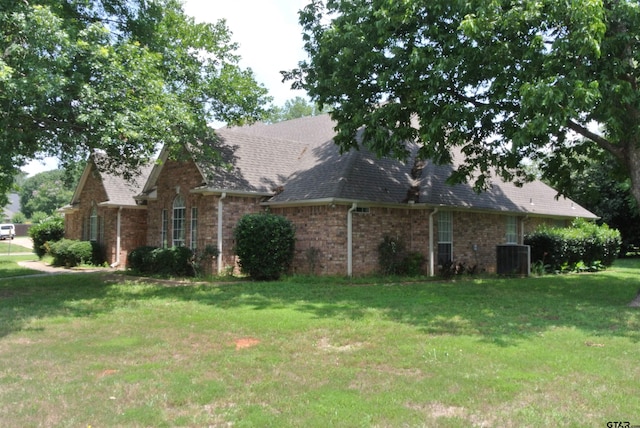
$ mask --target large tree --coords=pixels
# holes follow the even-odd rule
[[[71,199],[79,177],[75,177],[68,179],[66,171],[58,169],[39,173],[26,179],[19,188],[21,211],[27,218],[31,218],[35,212],[40,212],[49,215],[53,214],[55,210],[67,204]]]
[[[201,24],[185,14],[179,0],[14,0],[0,2],[0,165],[0,194],[8,188],[17,170],[29,160],[41,156],[50,155],[60,157],[63,165],[87,156],[94,148],[105,151],[123,173],[130,172],[154,154],[159,144],[167,144],[178,153],[180,145],[208,138],[211,132],[206,123],[221,121],[238,124],[264,117],[263,105],[270,101],[266,89],[255,81],[252,70],[240,68],[230,32],[223,20],[213,24]]]
[[[337,122],[337,143],[345,150],[357,144],[354,137],[358,128],[365,127],[362,144],[383,156],[405,157],[405,140],[422,141],[420,156],[442,162],[450,162],[452,149],[460,148],[467,160],[452,176],[452,183],[474,178],[478,190],[488,185],[487,178],[493,169],[509,181],[522,182],[530,178],[522,161],[528,159],[542,166],[544,173],[563,193],[569,187],[571,170],[581,167],[579,154],[587,154],[597,146],[611,153],[631,178],[633,196],[640,202],[640,92],[638,88],[640,56],[640,7],[637,0],[473,0],[469,1],[447,0],[314,0],[299,13],[308,60],[301,62],[299,68],[283,74],[308,92],[313,102],[334,107],[331,114]]]
[[[623,243],[622,255],[632,248],[640,246],[640,211],[637,204],[629,192],[630,181],[627,175],[622,172],[619,164],[610,153],[602,151],[582,160],[586,166],[583,170],[576,170],[571,172],[572,180],[572,185],[568,192],[569,197],[600,217],[598,221],[620,231]]]

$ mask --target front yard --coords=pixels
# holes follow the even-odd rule
[[[0,418],[3,426],[97,426],[412,426],[605,426],[609,420],[640,424],[640,308],[627,307],[640,287],[640,262],[624,261],[607,271],[591,274],[519,279],[468,279],[455,282],[340,284],[321,279],[291,278],[275,283],[238,283],[177,286],[137,283],[119,275],[79,274],[39,278],[15,278],[0,280]]]

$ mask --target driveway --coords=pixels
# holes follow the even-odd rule
[[[13,244],[32,249],[33,247],[33,243],[31,238],[29,237],[15,237],[11,242]],[[7,242],[9,241],[4,241]]]

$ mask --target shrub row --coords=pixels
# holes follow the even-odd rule
[[[620,234],[618,230],[611,229],[606,225],[599,226],[583,219],[576,219],[570,228],[552,228],[544,226],[539,227],[535,232],[525,236],[524,244],[531,246],[531,260],[535,263],[541,263],[547,271],[575,270],[577,266],[584,266],[588,268],[596,268],[600,265],[607,267],[612,265],[619,253],[622,242]]]
[[[53,266],[60,266],[73,267],[82,264],[87,264],[100,265],[104,263],[104,254],[101,246],[95,242],[65,239],[61,239],[57,241],[49,241],[44,245],[48,252],[53,258]]]
[[[181,247],[161,248],[150,246],[142,246],[133,250],[128,254],[127,263],[128,268],[137,272],[145,274],[155,274],[165,276],[194,276],[193,257],[193,253],[188,247]]]

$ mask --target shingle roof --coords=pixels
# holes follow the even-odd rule
[[[207,177],[207,186],[212,189],[223,189],[274,194],[267,204],[293,204],[329,200],[350,201],[374,204],[405,204],[412,189],[416,189],[417,203],[433,206],[565,217],[597,218],[592,213],[568,199],[556,197],[556,191],[539,181],[526,184],[521,188],[495,177],[489,190],[478,195],[469,184],[451,186],[446,183],[453,166],[439,166],[427,161],[419,177],[412,178],[413,159],[407,163],[389,159],[377,159],[368,149],[352,150],[342,155],[332,139],[335,134],[334,125],[328,114],[272,124],[257,124],[249,126],[224,128],[217,131],[223,148],[223,159],[234,167],[229,172],[214,166],[201,166]],[[414,157],[417,152],[417,145],[412,145],[408,148]]]
[[[93,164],[100,173],[101,180],[107,197],[105,201],[99,201],[100,205],[109,206],[117,206],[132,207],[137,205],[134,197],[140,193],[148,178],[153,167],[152,163],[141,166],[138,172],[129,178],[124,178],[123,175],[109,170],[106,166],[106,155],[98,152],[94,152],[91,157],[92,162],[88,163],[77,187],[70,205],[63,208],[68,208],[76,205],[79,201],[80,194],[89,175]]]
[[[452,170],[452,166],[439,166],[429,162],[422,171],[420,191],[420,202],[436,206],[457,207],[470,209],[555,216],[597,218],[595,215],[569,199],[562,197],[557,197],[557,192],[539,180],[524,184],[522,188],[494,177],[489,189],[481,193],[475,192],[471,184],[447,185],[446,180]]]

